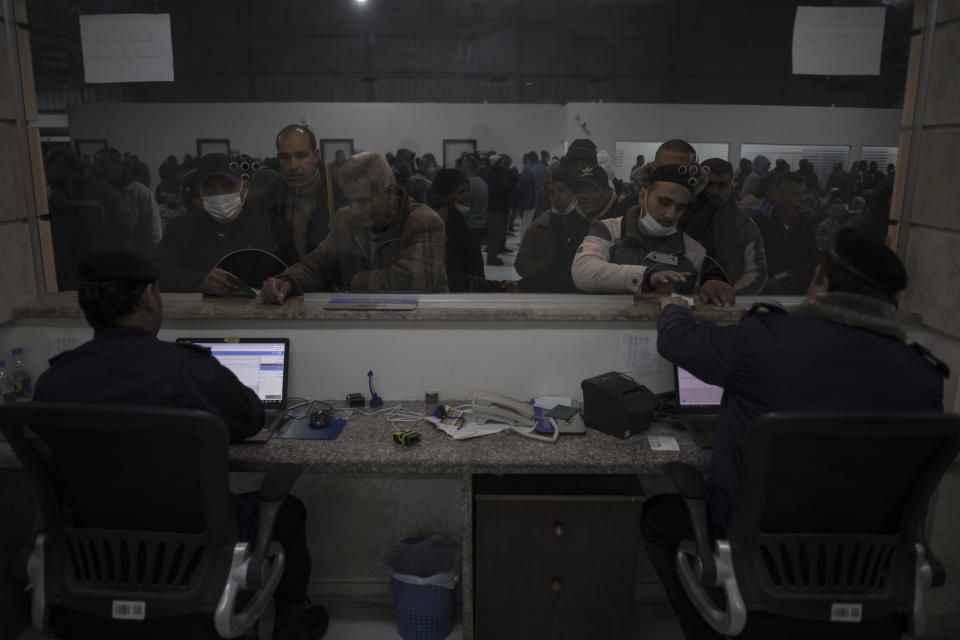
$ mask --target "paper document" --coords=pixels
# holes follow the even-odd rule
[[[620,357],[620,371],[648,373],[659,373],[661,369],[661,359],[656,350],[656,336],[648,332],[640,332],[626,331],[621,334]]]
[[[430,416],[423,418],[454,439],[468,439],[488,435],[510,429],[509,424],[489,423],[480,424],[474,421],[472,410],[458,410],[448,409],[445,416],[441,418]]]
[[[648,443],[653,451],[679,451],[679,446],[677,440],[671,436],[647,436]]]

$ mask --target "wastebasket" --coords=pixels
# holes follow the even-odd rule
[[[459,578],[461,555],[458,545],[441,536],[434,536],[427,538],[409,538],[384,550],[379,560],[391,576],[398,630],[403,640],[441,640],[449,634],[452,626],[455,606],[455,588]]]

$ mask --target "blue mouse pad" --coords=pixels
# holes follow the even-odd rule
[[[309,416],[298,419],[291,418],[274,434],[272,438],[291,439],[315,439],[332,440],[337,439],[347,423],[353,412],[349,410],[335,410],[329,426],[318,429],[311,428]]]

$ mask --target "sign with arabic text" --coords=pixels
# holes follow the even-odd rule
[[[85,81],[89,83],[144,82],[174,81],[170,14],[102,14],[79,16]]]

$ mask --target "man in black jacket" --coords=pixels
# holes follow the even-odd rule
[[[756,304],[737,326],[696,322],[684,300],[676,297],[663,298],[658,326],[658,349],[661,355],[704,381],[724,388],[708,482],[708,516],[714,535],[723,536],[734,507],[739,487],[743,440],[749,424],[759,416],[774,411],[942,411],[943,380],[949,373],[945,365],[920,346],[907,344],[896,305],[897,293],[906,287],[907,273],[892,250],[850,228],[837,233],[835,248],[819,263],[805,302],[788,312],[774,305]],[[674,567],[673,554],[679,541],[692,538],[692,528],[683,500],[675,495],[663,495],[646,502],[640,528],[647,551],[676,611],[687,638],[718,638],[696,612],[683,590]]]
[[[163,288],[169,291],[200,291],[208,295],[228,296],[236,294],[244,288],[241,282],[251,287],[257,287],[265,279],[281,271],[285,265],[266,272],[256,268],[248,269],[249,273],[233,273],[217,266],[224,257],[236,251],[251,249],[271,254],[287,265],[297,261],[297,256],[289,226],[285,221],[248,197],[248,175],[242,172],[239,160],[225,154],[208,154],[200,160],[195,177],[203,205],[203,211],[194,210],[170,220],[163,238],[151,256],[160,269]]]

